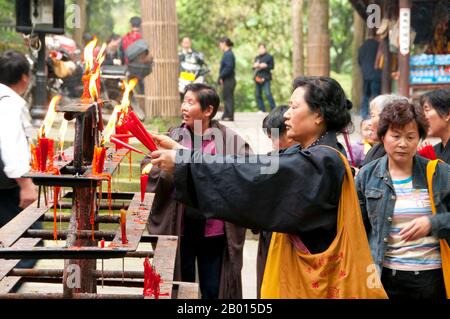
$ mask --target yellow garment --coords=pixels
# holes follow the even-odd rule
[[[444,239],[440,239],[440,248],[442,263],[442,267],[446,291],[447,299],[450,299],[450,248],[448,242]],[[433,215],[436,214],[436,208],[434,202],[432,180],[439,160],[433,160],[428,163],[427,168],[427,180],[430,197],[431,206]]]
[[[361,212],[352,174],[347,160],[342,154],[338,152],[345,165],[346,171],[342,187],[337,217],[337,235],[326,251],[317,254],[313,254],[297,249],[290,240],[291,235],[273,232],[261,290],[261,298],[313,298],[317,299],[328,298],[364,298],[369,299],[382,298],[387,299],[387,295],[383,288],[375,265],[372,259],[365,229],[363,224]]]
[[[368,151],[372,148],[372,145],[370,144],[365,140],[363,140],[364,150],[364,155],[367,155]]]

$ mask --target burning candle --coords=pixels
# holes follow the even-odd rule
[[[122,244],[127,244],[128,242],[126,235],[126,211],[123,209],[120,210],[121,218],[121,236]]]
[[[104,164],[106,156],[106,148],[104,147],[100,147],[94,146],[94,155],[92,163],[92,173],[95,175],[101,175],[103,172],[104,168]]]
[[[142,171],[141,177],[140,178],[141,196],[141,203],[143,203],[147,186],[149,175],[148,175],[151,170],[153,164],[150,163],[146,165]]]

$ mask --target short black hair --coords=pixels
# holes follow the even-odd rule
[[[226,36],[222,37],[219,41],[219,42],[224,43],[229,47],[233,47],[234,45],[234,43],[227,37]]]
[[[135,16],[130,19],[130,23],[132,27],[139,28],[141,26],[141,22],[142,22],[141,18],[137,16]]]
[[[30,69],[30,65],[25,55],[17,51],[9,50],[0,55],[0,83],[8,86],[13,85],[19,82],[23,75],[29,75]]]
[[[319,76],[299,76],[293,82],[293,91],[300,87],[305,87],[305,100],[310,110],[314,112],[319,112],[323,117],[326,124],[327,131],[342,132],[352,123],[351,116],[349,111],[352,107],[352,103],[348,100],[342,87],[337,81],[329,77]]]
[[[210,118],[213,119],[216,114],[220,104],[220,98],[216,91],[213,87],[206,84],[200,83],[193,83],[186,86],[184,93],[184,95],[189,91],[194,93],[198,100],[200,104],[202,111],[205,111],[210,105],[214,108]]]
[[[390,127],[398,128],[402,128],[414,120],[417,124],[420,138],[422,139],[426,138],[429,125],[424,113],[423,109],[417,105],[406,102],[398,101],[400,102],[395,102],[386,106],[380,114],[379,122],[378,123],[377,134],[380,140],[385,136],[387,132]]]
[[[426,103],[430,104],[430,106],[436,110],[440,117],[444,117],[448,115],[450,111],[450,89],[438,89],[429,92],[421,96],[420,100],[420,104],[423,108]]]
[[[264,119],[262,125],[264,131],[270,138],[271,134],[271,129],[278,129],[279,131],[279,137],[283,136],[286,132],[286,128],[284,116],[284,113],[288,110],[289,106],[287,105],[280,105],[271,111]]]

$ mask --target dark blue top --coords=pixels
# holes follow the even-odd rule
[[[231,49],[223,53],[223,55],[220,66],[219,79],[221,79],[234,78],[235,74],[235,57]]]
[[[359,49],[358,58],[358,63],[361,69],[362,74],[364,80],[381,80],[381,70],[375,68],[375,62],[377,54],[379,43],[376,39],[367,39]]]

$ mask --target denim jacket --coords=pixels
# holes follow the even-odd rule
[[[356,186],[364,222],[368,236],[370,246],[373,259],[381,273],[382,266],[391,226],[396,199],[396,195],[388,168],[388,159],[386,155],[368,164],[362,168],[356,178]],[[449,211],[450,205],[450,166],[444,163],[439,163],[433,178],[433,186],[434,198],[437,214],[430,217],[431,225],[431,234],[440,239],[445,238],[450,244],[450,215]],[[420,189],[427,189],[426,171],[426,167],[429,160],[416,155],[413,160],[413,187]]]

